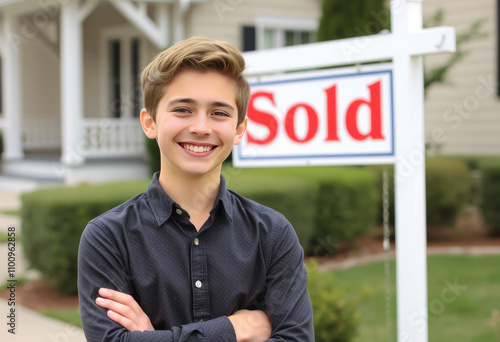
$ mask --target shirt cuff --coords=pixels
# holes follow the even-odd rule
[[[204,334],[210,342],[236,342],[236,336],[233,325],[227,316],[222,316],[205,322],[201,322],[201,328]]]

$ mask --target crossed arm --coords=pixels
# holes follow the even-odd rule
[[[132,296],[111,289],[101,288],[99,292],[100,297],[97,297],[96,304],[108,310],[107,314],[110,319],[124,327],[129,331],[155,331],[149,318]],[[241,310],[228,317],[235,331],[237,342],[261,342],[266,340],[270,337],[272,329],[269,319],[265,313],[259,310]]]

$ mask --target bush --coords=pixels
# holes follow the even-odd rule
[[[426,161],[426,187],[427,209],[427,222],[428,228],[437,227],[447,225],[453,225],[462,208],[471,200],[472,186],[473,182],[471,173],[464,161],[457,159],[440,157],[438,158],[428,158]]]
[[[93,186],[65,187],[39,190],[21,195],[22,205],[21,216],[23,237],[22,241],[24,252],[31,266],[39,270],[49,280],[52,287],[59,292],[65,294],[75,294],[77,290],[77,261],[79,241],[84,228],[91,219],[118,205],[137,194],[144,191],[147,187],[147,182],[132,182],[130,183],[112,183],[104,185]]]
[[[500,236],[500,158],[497,158],[496,162],[479,163],[479,167],[481,171],[481,208],[485,224],[489,229],[491,235]]]
[[[146,148],[148,153],[149,159],[149,168],[151,176],[156,172],[160,170],[160,164],[161,166],[160,157],[160,151],[156,139],[150,139],[146,137]]]
[[[317,268],[316,262],[312,260],[306,264],[308,275],[308,288],[312,304],[315,335],[315,342],[344,342],[353,341],[357,334],[359,325],[361,321],[361,316],[358,308],[360,303],[363,298],[354,294],[348,295],[350,288],[338,284],[332,272],[324,273],[320,273]]]
[[[432,157],[426,159],[426,200],[427,228],[434,228],[446,225],[453,225],[462,208],[469,202],[472,196],[473,181],[471,173],[467,166],[471,163],[461,158]],[[365,167],[377,173],[378,203],[377,213],[378,211],[377,224],[383,225],[382,206],[383,178],[383,166],[375,165]],[[390,209],[389,222],[391,226],[395,226],[394,177],[394,167],[388,164],[387,168],[389,176],[389,205]]]

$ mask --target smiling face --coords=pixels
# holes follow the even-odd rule
[[[159,102],[155,121],[145,109],[141,114],[141,121],[144,131],[149,138],[157,140],[161,154],[161,172],[171,174],[197,176],[220,174],[222,162],[227,158],[232,149],[233,145],[239,143],[245,131],[246,120],[237,127],[238,115],[236,101],[237,90],[235,81],[220,73],[213,71],[202,72],[196,71],[183,71],[176,75],[166,88],[166,92]]]

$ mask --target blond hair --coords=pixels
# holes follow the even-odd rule
[[[237,88],[236,102],[238,113],[238,125],[243,121],[246,115],[246,111],[249,98],[249,86],[242,74],[245,68],[245,60],[235,47],[226,42],[213,39],[198,37],[194,37],[178,43],[158,54],[144,70],[141,77],[141,81],[143,90],[145,107],[155,121],[158,103],[165,93],[165,90],[179,72],[187,70],[208,71],[215,71],[225,75],[235,80]]]

